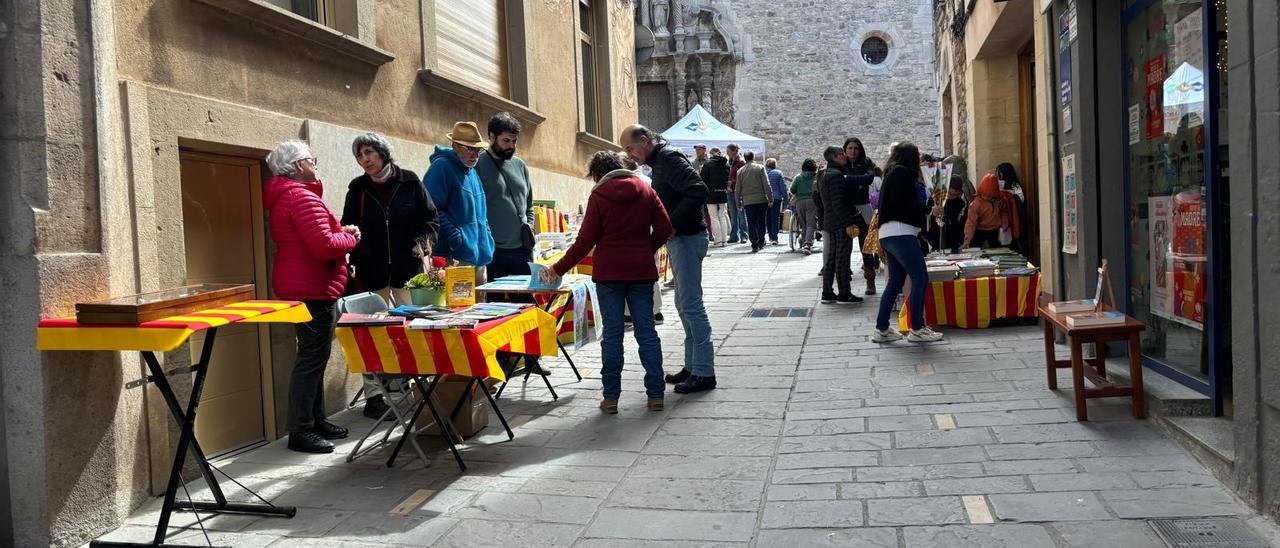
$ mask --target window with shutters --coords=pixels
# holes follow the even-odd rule
[[[423,28],[423,68],[419,73],[420,80],[428,86],[484,104],[492,109],[509,111],[526,122],[539,124],[546,118],[532,109],[533,99],[529,83],[526,2],[518,0],[421,0],[425,16]]]
[[[611,80],[612,68],[610,64],[608,3],[603,0],[574,0],[575,15],[574,20],[578,51],[579,81],[579,104],[580,110],[579,139],[603,148],[615,148],[609,138],[613,133]]]

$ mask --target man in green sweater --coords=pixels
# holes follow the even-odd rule
[[[518,120],[508,112],[501,112],[491,117],[487,129],[490,145],[479,157],[475,169],[484,189],[488,221],[495,245],[492,262],[487,266],[488,281],[511,275],[529,275],[534,243],[533,227],[535,222],[532,193],[528,168],[521,158],[515,156],[517,142],[522,128]],[[531,357],[529,363],[534,372],[543,375],[549,374]]]
[[[802,230],[801,243],[801,250],[804,255],[812,254],[812,245],[817,224],[817,209],[813,199],[815,178],[817,169],[815,160],[808,158],[803,161],[800,173],[794,177],[789,190],[792,202],[795,206],[795,217],[792,222],[799,222]]]

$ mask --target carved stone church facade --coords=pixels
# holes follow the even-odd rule
[[[665,130],[698,103],[726,124],[766,140],[767,157],[777,157],[785,174],[795,173],[804,158],[820,158],[823,147],[842,144],[846,136],[861,137],[874,161],[883,165],[891,142],[909,140],[918,144],[923,153],[939,153],[937,98],[934,93],[933,13],[931,0],[636,0],[637,36],[653,33],[653,52],[636,67],[640,122],[659,130]]]

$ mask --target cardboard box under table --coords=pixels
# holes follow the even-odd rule
[[[392,466],[399,452],[407,441],[426,465],[431,463],[412,434],[415,424],[425,409],[437,424],[446,425],[442,434],[460,469],[465,471],[465,465],[455,444],[461,438],[443,417],[433,401],[435,391],[446,376],[458,376],[468,378],[464,392],[484,379],[506,380],[506,374],[495,357],[498,351],[537,356],[556,356],[555,318],[536,307],[530,307],[516,314],[480,323],[473,329],[421,330],[408,329],[404,325],[382,326],[339,327],[334,332],[352,374],[374,374],[380,396],[392,403],[388,382],[398,379],[409,379],[419,395],[411,413],[404,412],[396,405],[389,405],[388,411],[397,419],[386,430],[379,441],[362,451],[362,446],[383,424],[377,421],[358,442],[347,460],[351,461],[386,443],[397,428],[403,431],[387,462],[388,467]],[[496,401],[487,390],[481,389],[509,436],[514,437]],[[449,416],[455,418],[462,408],[456,404]]]
[[[312,320],[307,308],[300,302],[272,300],[245,300],[237,303],[215,298],[215,304],[204,303],[205,308],[140,323],[82,323],[73,318],[42,320],[37,327],[37,349],[44,351],[137,351],[141,353],[150,373],[143,381],[154,383],[181,428],[154,538],[151,542],[91,542],[91,546],[164,546],[172,510],[179,510],[245,514],[293,518],[297,509],[265,503],[237,503],[228,501],[210,463],[195,437],[194,427],[218,328],[234,323],[302,323]],[[142,314],[144,306],[161,305],[161,309],[172,309],[175,302],[178,309],[191,310],[193,294],[215,295],[220,289],[201,286],[192,286],[155,293],[114,299],[108,303],[114,307],[131,300]],[[205,332],[199,363],[165,372],[154,353],[175,350],[197,332]],[[175,500],[189,450],[215,501]],[[167,380],[167,375],[194,373],[187,403],[181,403]]]

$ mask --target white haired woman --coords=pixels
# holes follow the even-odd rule
[[[343,294],[348,277],[346,255],[354,249],[361,236],[356,226],[341,226],[337,218],[321,199],[323,186],[318,177],[317,161],[305,142],[294,140],[280,143],[265,159],[274,175],[267,183],[264,193],[264,206],[268,211],[271,236],[277,247],[273,260],[272,287],[278,298],[305,302],[312,317],[312,321],[296,325],[297,354],[291,374],[286,428],[289,432],[288,446],[291,450],[309,453],[331,453],[335,448],[329,440],[347,438],[347,430],[327,421],[323,412],[323,388],[324,372],[330,353],[336,319],[335,303]]]

